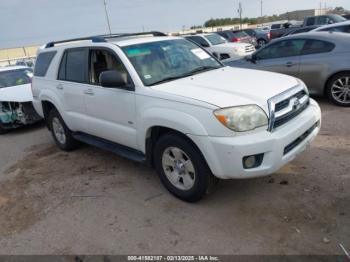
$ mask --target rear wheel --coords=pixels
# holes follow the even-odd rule
[[[72,133],[69,129],[64,122],[62,118],[56,109],[52,109],[49,114],[49,118],[48,119],[52,135],[56,143],[59,148],[65,151],[70,151],[76,148],[78,144],[78,142],[73,138]]]
[[[260,48],[266,45],[267,43],[267,41],[263,39],[259,39],[257,43],[259,48]]]
[[[349,107],[350,105],[350,72],[345,72],[336,75],[329,80],[326,91],[328,98],[335,104],[340,106]]]
[[[163,184],[172,194],[181,199],[188,202],[195,202],[200,200],[208,192],[215,180],[204,158],[197,148],[187,139],[175,133],[170,133],[162,136],[157,142],[155,148],[155,166],[158,173]]]

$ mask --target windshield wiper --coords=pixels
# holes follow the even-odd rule
[[[195,75],[196,74],[203,72],[220,68],[221,67],[209,66],[201,66],[203,67],[199,67],[185,74],[177,76],[167,77],[159,81],[153,83],[148,86],[152,86],[167,82],[175,80],[186,77]]]

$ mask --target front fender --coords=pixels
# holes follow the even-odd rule
[[[150,135],[150,131],[152,127],[158,126],[173,129],[177,131],[187,135],[208,136],[208,134],[201,122],[192,115],[190,115],[184,112],[177,111],[173,109],[157,108],[154,108],[143,111],[141,115],[138,122],[139,123],[138,142],[141,151],[146,152],[146,138]]]

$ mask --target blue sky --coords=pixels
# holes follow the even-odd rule
[[[107,33],[107,25],[104,10],[103,0],[4,0],[0,0],[0,23],[1,27],[0,42],[0,48],[4,48],[35,44],[41,44],[53,40],[65,38]],[[230,17],[237,16],[238,0],[107,0],[108,8],[113,32],[133,32],[145,30],[157,30],[168,31],[179,30],[184,26],[199,25],[211,18]],[[321,2],[333,7],[340,6],[350,9],[350,0],[291,0],[264,0],[264,15],[278,14],[299,9],[318,8]],[[256,17],[260,15],[260,0],[242,0],[243,8],[243,16]]]

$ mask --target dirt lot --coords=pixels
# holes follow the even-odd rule
[[[172,197],[162,186],[153,170],[92,147],[84,146],[71,153],[60,152],[53,143],[47,130],[41,126],[14,132],[0,138],[0,254],[188,254],[343,254],[338,243],[350,248],[350,109],[336,107],[320,100],[323,111],[323,127],[321,133],[311,148],[271,177],[242,181],[221,181],[213,194],[197,204],[187,204]]]

